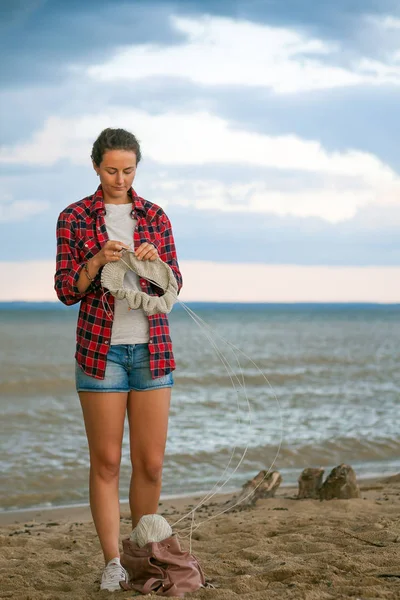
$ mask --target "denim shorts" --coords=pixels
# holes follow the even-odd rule
[[[172,373],[152,380],[149,364],[150,362],[150,354],[147,343],[141,343],[139,344],[131,344],[111,345],[107,357],[105,376],[102,380],[90,376],[84,373],[77,363],[75,365],[75,373],[76,387],[77,391],[104,392],[129,392],[130,390],[143,391],[168,387],[172,387],[174,383]]]

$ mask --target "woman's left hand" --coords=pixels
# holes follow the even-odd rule
[[[146,242],[140,245],[135,251],[135,256],[140,260],[148,260],[153,261],[157,259],[158,258],[158,254],[157,250],[153,244]]]

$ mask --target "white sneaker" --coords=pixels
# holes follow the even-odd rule
[[[122,566],[120,562],[120,558],[116,557],[108,562],[103,572],[101,581],[100,590],[104,590],[113,591],[122,590],[119,584],[120,581],[128,582],[128,575],[126,570]]]

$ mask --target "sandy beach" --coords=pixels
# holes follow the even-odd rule
[[[196,591],[191,597],[204,600],[227,600],[238,598],[251,600],[298,599],[314,600],[349,598],[382,598],[393,600],[400,598],[400,474],[379,480],[360,483],[361,499],[320,501],[296,499],[297,489],[279,488],[275,498],[259,500],[255,507],[227,513],[206,522],[193,533],[192,552],[199,558],[207,578],[216,588]],[[88,507],[2,514],[1,519],[0,597],[21,600],[80,600],[115,597],[115,593],[98,591],[103,559]],[[162,500],[159,511],[172,524],[195,505],[200,497]],[[214,497],[211,502],[196,513],[196,524],[225,509],[230,496]],[[127,506],[121,505],[121,538],[130,535],[130,524]],[[188,538],[180,534],[182,547],[188,548]],[[132,592],[120,592],[121,596],[132,597]]]

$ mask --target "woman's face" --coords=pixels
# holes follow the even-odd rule
[[[93,164],[95,170],[99,176],[103,191],[107,198],[117,201],[125,202],[128,190],[131,188],[136,172],[136,155],[134,151],[118,150],[108,150],[103,154],[103,158],[100,166]]]

